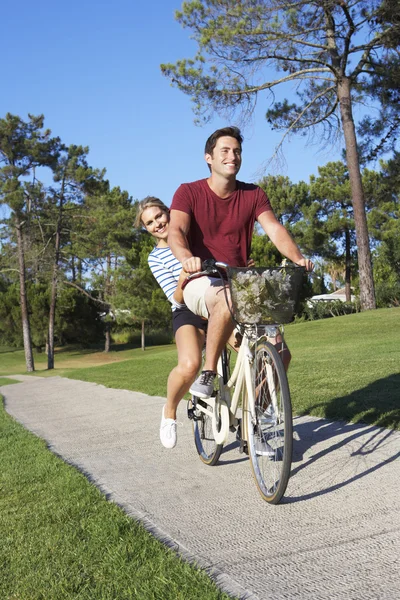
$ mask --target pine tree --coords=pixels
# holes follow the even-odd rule
[[[11,212],[10,220],[16,240],[18,256],[19,291],[26,366],[28,372],[34,371],[34,364],[30,326],[26,282],[26,268],[25,259],[26,239],[25,232],[31,220],[32,202],[36,199],[41,197],[41,191],[35,177],[35,171],[37,167],[47,166],[51,167],[57,159],[59,153],[60,143],[59,138],[51,138],[51,131],[43,129],[44,117],[29,115],[29,119],[26,123],[19,117],[8,113],[4,119],[0,119],[0,196],[0,203],[7,205]]]
[[[376,308],[367,223],[353,111],[354,102],[364,102],[368,96],[379,100],[370,87],[371,79],[376,72],[377,59],[395,61],[399,47],[400,27],[397,17],[398,3],[393,3],[393,13],[390,0],[315,0],[237,0],[194,0],[183,3],[182,10],[176,13],[178,21],[192,32],[199,49],[194,60],[181,60],[174,64],[161,65],[163,73],[180,89],[194,98],[196,115],[202,118],[211,113],[232,114],[239,108],[245,117],[251,115],[257,99],[290,82],[296,83],[297,102],[276,101],[272,94],[272,107],[266,111],[266,116],[273,128],[284,130],[283,140],[293,133],[304,133],[317,127],[322,128],[322,141],[330,140],[340,132],[344,139],[354,215],[359,262],[361,306],[363,310]],[[276,77],[271,77],[271,72],[277,73]]]

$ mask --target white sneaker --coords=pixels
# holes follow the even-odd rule
[[[160,428],[160,438],[162,445],[166,448],[171,449],[175,447],[177,440],[177,436],[176,429],[177,421],[173,419],[167,418],[164,417],[164,413],[165,405],[162,410],[162,416]]]

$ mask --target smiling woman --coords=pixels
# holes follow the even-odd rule
[[[152,235],[157,243],[148,258],[148,264],[155,278],[171,303],[172,309],[173,327],[178,355],[178,364],[170,373],[167,384],[167,404],[163,407],[160,431],[160,438],[163,445],[167,448],[173,448],[176,444],[176,410],[181,399],[186,394],[195,378],[200,367],[202,350],[204,343],[207,321],[189,311],[183,302],[183,294],[181,288],[181,284],[186,275],[182,271],[182,266],[172,253],[168,244],[169,208],[157,198],[147,197],[140,203],[135,223],[137,227],[142,226]]]

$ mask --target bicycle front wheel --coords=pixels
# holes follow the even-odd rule
[[[254,376],[255,415],[254,419],[247,406],[247,424],[249,453],[253,474],[259,491],[264,500],[272,504],[278,504],[286,490],[290,474],[293,442],[293,429],[291,404],[289,388],[286,373],[281,359],[274,345],[266,341],[258,344],[255,351]]]

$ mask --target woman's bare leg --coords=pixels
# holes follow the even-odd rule
[[[165,406],[164,413],[165,418],[176,419],[176,413],[178,405],[182,398],[188,391],[191,385],[195,379],[201,365],[202,353],[205,337],[205,332],[191,325],[184,325],[177,330],[175,338],[178,355],[178,364],[169,374],[167,386],[167,402]]]

